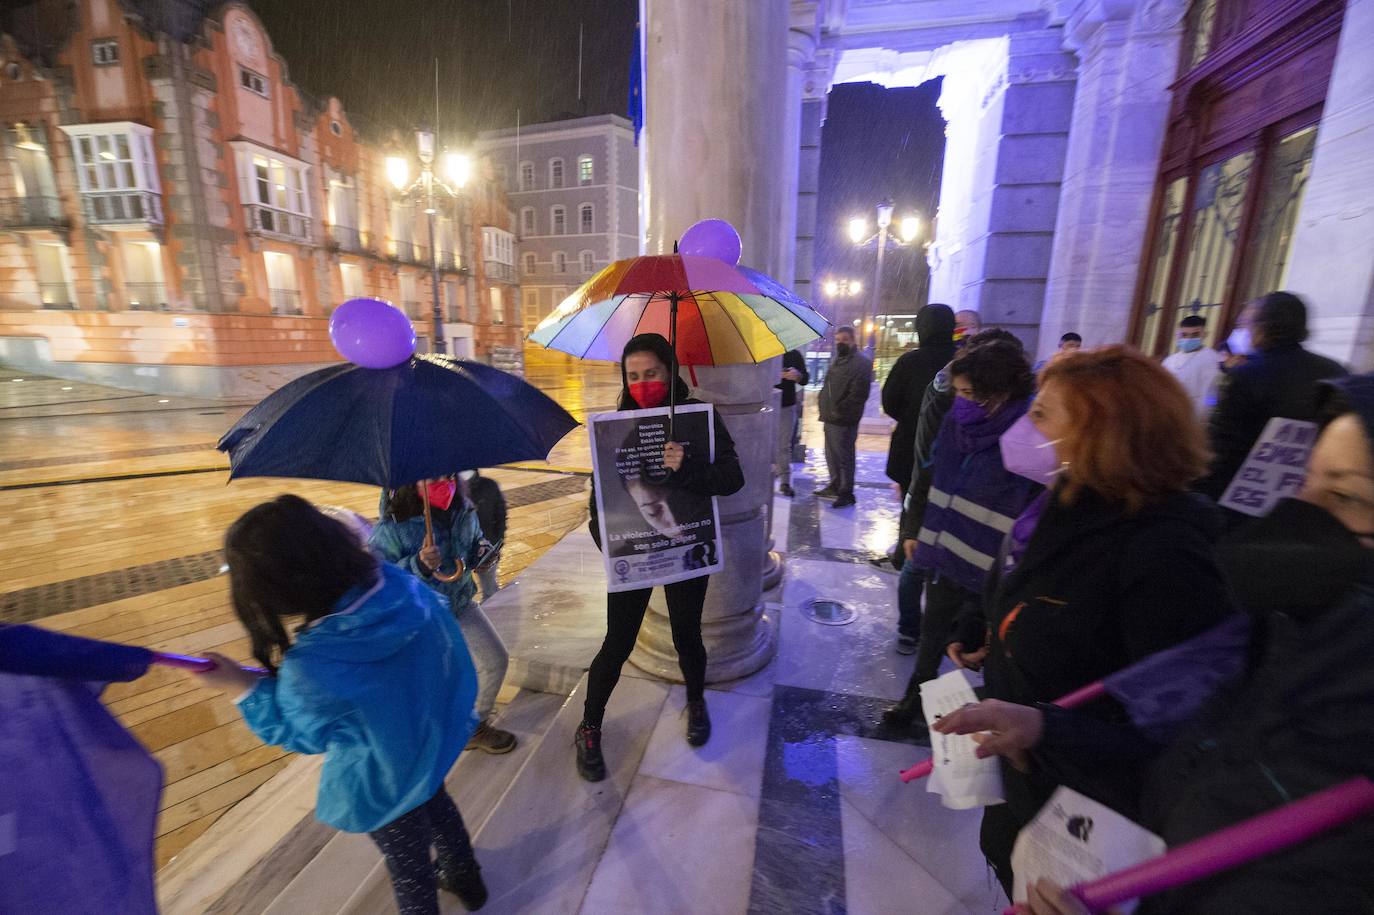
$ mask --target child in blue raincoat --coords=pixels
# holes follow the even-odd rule
[[[475,600],[476,588],[474,573],[493,566],[500,555],[484,537],[475,509],[462,482],[452,477],[422,482],[383,493],[379,521],[370,538],[370,547],[382,557],[412,573],[446,600],[463,633],[476,665],[479,685],[477,712],[481,722],[469,746],[495,755],[511,752],[518,743],[515,734],[492,725],[497,696],[508,669],[509,655],[498,633]],[[423,488],[430,502],[434,545],[426,549],[424,510],[420,494]],[[441,580],[456,571],[459,560],[464,568],[461,576],[452,581]]]
[[[317,798],[318,819],[343,831],[369,833],[384,854],[401,915],[435,915],[439,912],[431,847],[438,849],[437,886],[456,894],[470,911],[482,907],[487,895],[464,823],[443,782],[475,728],[476,675],[460,629],[442,601],[407,572],[377,560],[350,529],[296,496],[285,495],[247,511],[227,532],[225,544],[233,606],[249,633],[255,657],[274,674],[260,679],[221,655],[211,655],[218,666],[200,676],[211,685],[234,694],[247,725],[264,741],[295,752],[325,755]],[[304,618],[291,635],[284,626],[287,616]]]

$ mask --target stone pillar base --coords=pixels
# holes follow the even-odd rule
[[[765,592],[773,590],[781,583],[784,575],[784,565],[782,557],[778,551],[770,549],[766,556],[762,582],[762,588]]]
[[[743,613],[727,618],[703,622],[703,638],[708,651],[707,684],[729,681],[753,674],[768,664],[777,651],[777,622],[761,603]],[[644,626],[630,660],[637,668],[668,681],[680,683],[683,679],[669,629],[665,627]]]

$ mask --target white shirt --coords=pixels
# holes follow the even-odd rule
[[[1205,419],[1216,401],[1217,390],[1221,374],[1220,365],[1221,355],[1213,349],[1206,347],[1192,353],[1174,352],[1163,361],[1163,366],[1177,377],[1193,400],[1199,417]]]

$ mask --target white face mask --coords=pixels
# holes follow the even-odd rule
[[[471,481],[476,475],[476,471],[472,470],[467,470],[459,473],[459,477],[464,481]]]
[[[1243,356],[1253,355],[1254,351],[1250,330],[1247,326],[1234,329],[1228,338],[1227,344],[1232,354]]]

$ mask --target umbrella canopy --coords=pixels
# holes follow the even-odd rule
[[[393,488],[461,471],[522,460],[541,460],[578,423],[560,405],[520,378],[482,364],[426,354],[390,369],[366,369],[349,363],[318,370],[289,383],[257,404],[223,436],[217,447],[230,455],[231,477],[262,476],[332,480],[370,484]]]
[[[774,280],[747,267],[735,266],[714,258],[675,254],[637,257],[612,263],[574,292],[529,335],[532,341],[583,359],[619,361],[626,342],[636,334],[653,332],[673,340],[672,307],[676,298],[676,353],[680,365],[697,366],[758,363],[799,347],[823,335],[830,322]]]

